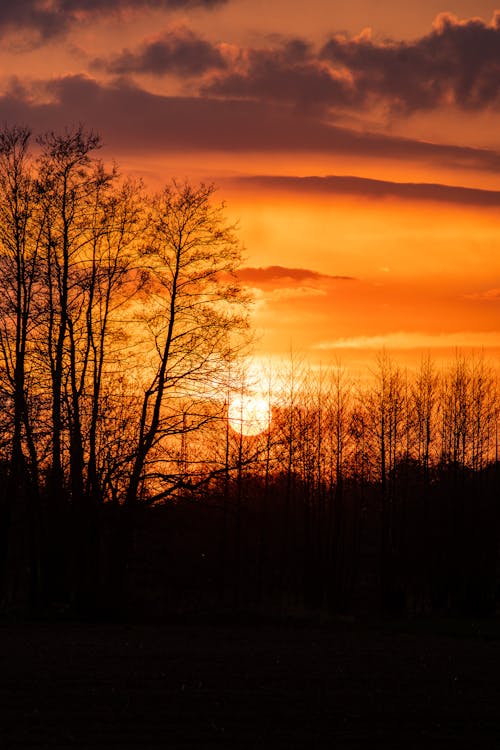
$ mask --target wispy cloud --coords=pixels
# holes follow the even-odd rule
[[[428,349],[438,348],[443,349],[454,348],[500,348],[500,331],[476,332],[467,331],[435,334],[422,332],[409,332],[401,331],[371,336],[359,336],[347,338],[339,338],[329,341],[321,342],[313,348],[324,350],[356,349],[363,350],[379,350],[384,348],[397,350]]]
[[[276,265],[265,267],[245,267],[238,270],[237,275],[241,283],[247,287],[257,303],[264,306],[268,303],[286,302],[305,298],[326,297],[334,284],[338,282],[345,282],[356,281],[355,277],[324,274],[311,269],[299,268],[290,268]]]
[[[308,176],[304,177],[261,175],[259,176],[243,176],[232,180],[240,184],[258,189],[295,191],[300,193],[341,194],[353,195],[376,199],[385,198],[396,198],[404,200],[442,202],[475,206],[496,207],[500,206],[500,191],[461,187],[430,183],[406,183],[349,176]]]
[[[292,268],[276,265],[264,267],[244,267],[238,270],[238,278],[244,283],[252,283],[258,286],[263,285],[277,284],[281,285],[291,281],[295,282],[312,281],[354,281],[355,277],[324,274],[311,269],[299,268]]]
[[[258,287],[251,287],[249,288],[257,302],[280,302],[304,298],[321,297],[325,297],[328,293],[326,290],[308,286],[296,286],[290,287],[275,288],[270,290],[264,290]]]
[[[466,293],[465,298],[471,300],[475,301],[496,302],[500,302],[500,288],[492,288],[480,292],[467,294]]]

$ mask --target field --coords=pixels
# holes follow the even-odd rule
[[[460,624],[454,621],[426,623],[362,623],[338,620],[327,623],[312,622],[215,624],[211,623],[139,624],[5,623],[0,626],[0,747],[5,748],[85,748],[89,750],[143,748],[361,748],[496,748],[500,746],[500,629],[496,622]]]

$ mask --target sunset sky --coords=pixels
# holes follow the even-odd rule
[[[282,355],[292,349],[319,363],[338,357],[361,361],[370,350],[393,349],[403,358],[425,350],[442,354],[460,347],[482,347],[496,357],[500,347],[500,8],[480,0],[452,0],[449,4],[427,0],[409,6],[392,0],[57,0],[21,0],[0,5],[1,122],[27,124],[36,132],[83,123],[103,135],[105,158],[115,158],[124,172],[141,175],[153,189],[173,177],[215,181],[230,219],[237,221],[246,256],[240,279],[254,291],[254,318],[260,354]]]

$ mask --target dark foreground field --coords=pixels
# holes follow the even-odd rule
[[[371,626],[339,621],[329,624],[310,623],[233,625],[195,624],[158,625],[44,624],[0,625],[0,747],[7,748],[199,748],[223,746],[229,748],[429,748],[500,748],[500,628],[494,623],[483,625],[448,623],[412,625],[376,624]]]

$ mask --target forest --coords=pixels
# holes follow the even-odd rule
[[[190,614],[406,613],[412,615],[436,613],[493,614],[499,598],[499,496],[498,425],[500,402],[497,368],[482,353],[458,353],[444,366],[425,355],[416,369],[406,369],[382,351],[364,377],[354,378],[340,363],[318,369],[296,356],[258,385],[267,400],[267,423],[255,436],[228,416],[233,402],[253,389],[247,371],[252,342],[249,293],[237,281],[242,252],[235,228],[228,223],[213,186],[171,181],[156,195],[99,160],[100,137],[82,127],[35,137],[23,126],[0,130],[0,606],[4,613],[38,612],[54,616],[164,616]]]

